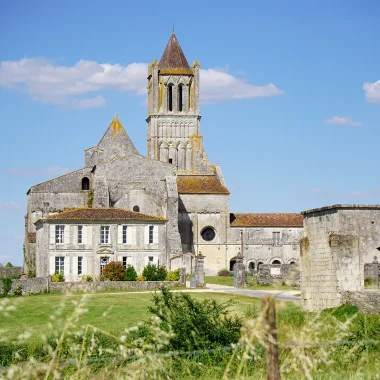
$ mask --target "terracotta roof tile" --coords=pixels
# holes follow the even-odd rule
[[[31,232],[33,233],[27,233],[27,241],[30,243],[36,243],[36,233],[34,232],[35,233]]]
[[[298,213],[267,213],[269,214],[261,213],[230,213],[230,223],[231,227],[303,227],[303,216]]]
[[[181,69],[190,70],[189,65],[180,45],[174,33],[172,33],[168,43],[159,63],[159,70],[166,69]]]
[[[216,176],[211,175],[207,176],[196,175],[192,176],[177,176],[177,183],[178,193],[185,194],[229,194],[228,189],[221,184],[218,180]]]
[[[135,221],[141,221],[164,222],[168,220],[163,217],[158,217],[145,214],[124,209],[112,208],[76,208],[47,216],[43,220],[54,221],[122,221],[128,220]]]

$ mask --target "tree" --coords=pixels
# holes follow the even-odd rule
[[[9,267],[13,267],[13,266],[10,262],[6,262],[8,263],[4,266]]]
[[[137,275],[137,273],[134,267],[133,266],[129,266],[125,271],[124,280],[127,281],[136,281]]]
[[[125,270],[123,264],[119,262],[112,261],[105,266],[102,273],[102,277],[106,280],[113,281],[123,281],[124,279]]]

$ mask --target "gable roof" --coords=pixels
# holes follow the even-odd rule
[[[173,32],[170,38],[163,54],[158,65],[159,70],[163,70],[180,69],[187,71],[191,74],[192,72],[185,56],[175,34]]]
[[[177,178],[177,183],[178,193],[183,194],[230,194],[227,188],[221,184],[218,180],[216,176],[212,175],[194,175],[186,176],[179,175]]]
[[[61,212],[56,214],[52,214],[47,216],[42,220],[47,221],[137,221],[160,222],[165,222],[168,220],[163,217],[159,217],[141,213],[125,209],[111,208],[76,208]]]
[[[231,227],[303,227],[303,216],[299,213],[230,213],[230,223]]]

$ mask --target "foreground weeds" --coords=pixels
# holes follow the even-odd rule
[[[89,296],[84,294],[79,300],[66,299],[50,318],[55,326],[62,326],[58,332],[51,322],[47,324],[43,343],[28,343],[31,335],[28,331],[20,333],[16,340],[8,341],[0,331],[0,379],[23,379],[27,378],[46,379],[106,379],[266,379],[263,320],[260,311],[250,307],[244,320],[228,313],[231,302],[219,303],[212,300],[198,301],[186,294],[175,294],[163,289],[160,295],[153,296],[150,311],[153,315],[149,321],[124,330],[122,334],[114,334],[102,330],[92,325],[82,325],[78,323],[80,316],[87,312],[86,304]],[[283,379],[380,379],[380,317],[358,313],[355,307],[347,305],[320,313],[305,313],[296,305],[288,304],[277,307],[277,320],[280,351],[280,369]],[[0,318],[11,318],[15,307],[6,299],[0,299]],[[69,303],[75,308],[69,316],[61,316]],[[111,307],[104,315],[113,311]]]

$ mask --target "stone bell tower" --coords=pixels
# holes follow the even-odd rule
[[[210,174],[207,155],[202,146],[202,137],[200,133],[199,78],[200,63],[195,60],[191,68],[173,31],[160,62],[153,60],[148,69],[148,107],[147,130],[147,154],[149,158],[171,163],[177,167],[179,174]]]

